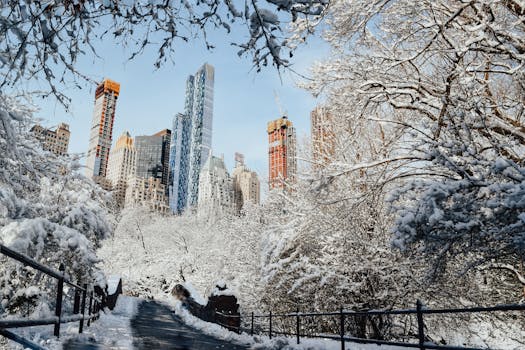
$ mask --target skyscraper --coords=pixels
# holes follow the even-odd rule
[[[335,153],[335,135],[333,127],[333,120],[331,114],[323,107],[316,107],[311,113],[311,130],[312,152],[313,160],[315,161],[314,166],[318,170],[332,160]]]
[[[198,70],[194,76],[189,76],[186,84],[185,107],[184,114],[176,114],[173,123],[172,146],[170,152],[171,180],[170,195],[170,205],[173,212],[179,213],[186,208],[196,206],[198,201],[199,177],[203,166],[206,162],[211,149],[212,139],[213,103],[214,67],[206,63]]]
[[[109,157],[107,175],[107,179],[111,181],[113,191],[113,195],[117,203],[120,207],[124,207],[127,182],[129,177],[134,174],[135,166],[135,150],[132,137],[128,132],[124,132],[119,138],[116,143],[116,145],[111,151]]]
[[[162,156],[161,154],[162,172],[161,183],[167,188],[169,181],[170,176],[169,167],[170,148],[171,136],[171,130],[165,129],[153,135],[154,136],[162,138]]]
[[[167,185],[169,174],[169,162],[168,162],[171,132],[168,128],[150,136],[137,136],[135,139],[136,149],[135,174],[137,177],[146,179],[151,177],[153,178],[160,179],[163,185]]]
[[[197,72],[193,79],[193,91],[186,91],[193,96],[191,119],[191,137],[189,161],[188,191],[187,202],[187,206],[192,207],[196,205],[198,200],[199,182],[199,178],[201,170],[207,159],[211,151],[212,141],[213,103],[214,68],[208,64],[204,64]]]
[[[297,171],[296,156],[296,139],[295,130],[291,121],[285,116],[268,123],[267,128],[269,139],[269,185],[270,189],[279,188],[285,188],[286,183],[293,182]]]
[[[189,152],[191,135],[190,131],[191,125],[191,119],[186,115],[178,113],[173,120],[173,128],[170,146],[170,157],[169,161],[170,171],[169,201],[172,212],[179,213],[183,211],[186,206],[189,163]],[[185,102],[188,103],[188,97]]]
[[[235,155],[235,167],[232,172],[234,195],[235,208],[237,213],[240,212],[245,203],[250,202],[254,204],[260,204],[260,182],[256,173],[248,168],[244,163],[244,155],[237,153]]]
[[[89,143],[89,147],[87,155],[86,168],[86,175],[92,177],[106,177],[107,166],[112,139],[112,135],[117,99],[119,95],[120,88],[120,84],[109,79],[105,79],[97,88],[95,92],[95,102]]]

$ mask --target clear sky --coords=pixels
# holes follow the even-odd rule
[[[269,67],[258,73],[252,68],[251,57],[238,57],[236,53],[238,49],[230,45],[231,40],[241,40],[221,32],[212,33],[211,38],[216,47],[213,51],[207,51],[201,39],[189,43],[179,42],[173,63],[167,63],[156,71],[153,66],[156,52],[151,49],[132,61],[127,61],[129,52],[109,41],[97,44],[100,58],[95,58],[91,55],[81,58],[77,66],[80,71],[99,82],[106,77],[121,83],[121,90],[117,105],[113,134],[113,143],[123,131],[129,131],[133,137],[140,135],[150,135],[163,129],[172,127],[172,118],[178,112],[183,112],[185,84],[188,75],[194,74],[203,63],[207,62],[215,67],[213,130],[212,148],[215,155],[224,154],[227,167],[232,170],[234,153],[239,151],[245,155],[246,164],[258,173],[265,189],[268,175],[268,165],[266,123],[280,115],[274,96],[274,91],[278,94],[281,106],[296,127],[299,137],[309,135],[309,114],[317,102],[310,94],[296,87],[297,76],[290,72],[281,74],[282,82],[276,69]],[[63,121],[70,125],[71,135],[69,153],[83,153],[87,152],[94,100],[95,86],[84,84],[83,89],[66,88],[66,94],[72,98],[71,113],[67,114],[61,106],[51,98],[36,102],[41,109],[37,114],[45,126],[52,127]],[[293,58],[294,70],[308,75],[308,67],[317,59],[322,59],[328,52],[327,45],[317,38],[311,38],[307,46],[300,48]]]

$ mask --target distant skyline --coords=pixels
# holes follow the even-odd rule
[[[185,80],[205,62],[215,66],[215,87],[212,146],[214,155],[219,156],[223,155],[229,171],[234,168],[234,152],[245,154],[246,165],[259,174],[263,191],[267,189],[268,167],[268,144],[266,130],[266,123],[281,116],[273,92],[279,96],[281,106],[296,127],[299,138],[309,134],[309,115],[318,102],[307,92],[294,86],[299,78],[289,71],[282,72],[280,78],[276,68],[268,67],[259,73],[255,72],[249,57],[238,58],[235,48],[229,44],[232,37],[212,38],[217,47],[212,51],[208,51],[199,39],[190,44],[180,43],[174,57],[175,64],[168,62],[156,71],[153,66],[155,54],[153,48],[131,61],[125,61],[130,52],[106,42],[97,46],[101,58],[81,57],[76,67],[81,72],[99,82],[106,78],[114,80],[122,85],[117,103],[113,136],[113,145],[123,132],[129,131],[132,137],[153,134],[163,129],[171,129],[173,116],[184,111]],[[36,115],[46,127],[52,127],[62,122],[70,124],[71,136],[69,153],[87,153],[94,103],[95,85],[83,84],[83,89],[70,88],[65,91],[71,99],[71,113],[67,114],[59,104],[51,98],[35,101],[41,109]],[[328,51],[327,46],[321,39],[312,37],[308,46],[299,48],[292,60],[294,71],[308,75],[307,69],[316,60],[323,59]]]

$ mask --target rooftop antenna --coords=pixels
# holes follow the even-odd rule
[[[280,101],[280,99],[277,93],[274,88],[274,90],[273,91],[276,104],[279,110],[280,116],[281,117],[287,118],[287,111],[283,111]]]

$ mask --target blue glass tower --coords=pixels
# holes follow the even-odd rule
[[[214,69],[210,64],[204,64],[194,76],[189,76],[186,83],[185,110],[184,114],[178,114],[174,117],[170,148],[170,206],[173,212],[180,213],[185,209],[196,205],[198,198],[198,188],[200,171],[207,159],[211,149],[212,136]]]

